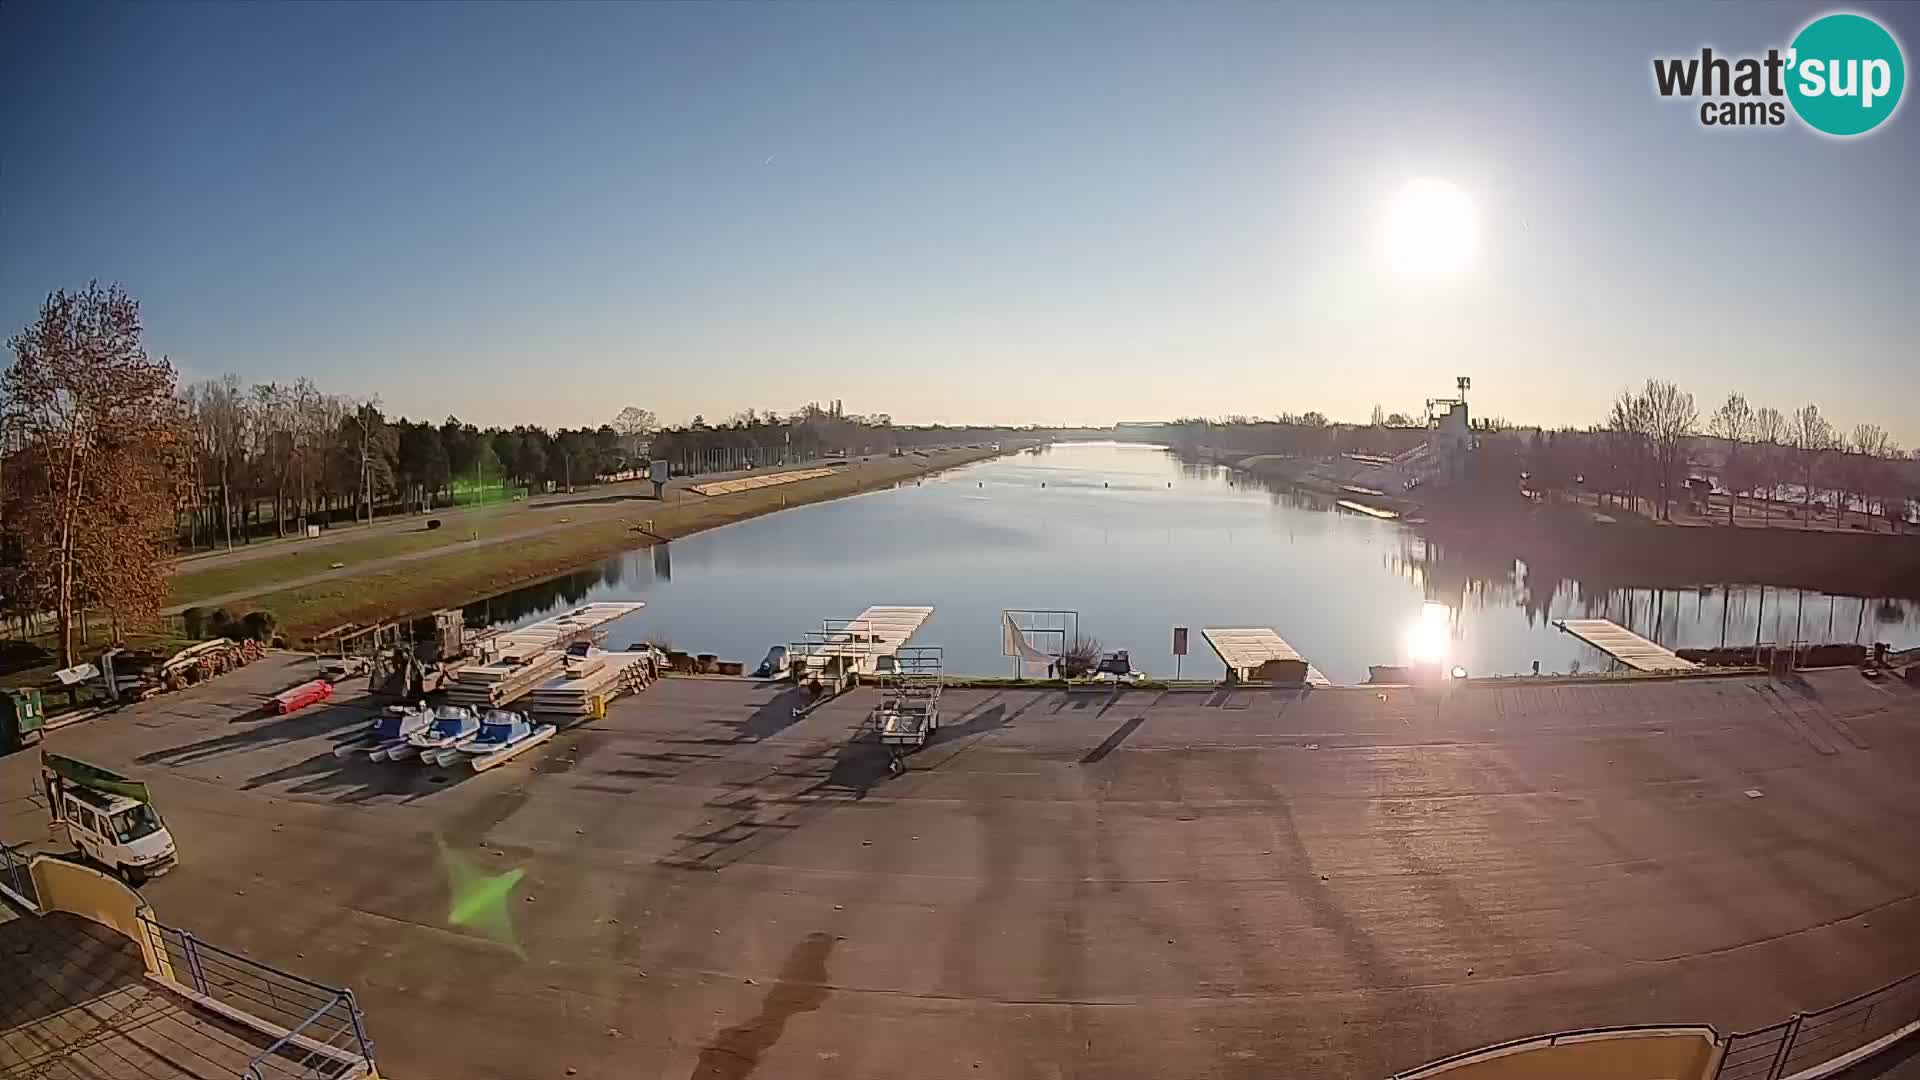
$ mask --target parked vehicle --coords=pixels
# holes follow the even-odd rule
[[[152,803],[145,784],[71,758],[42,753],[42,778],[54,824],[65,826],[70,842],[88,859],[105,867],[136,887],[149,878],[161,875],[177,865],[177,845]]]

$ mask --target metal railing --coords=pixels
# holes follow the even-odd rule
[[[241,1075],[247,1080],[286,1077],[301,1080],[330,1080],[373,1073],[373,1051],[361,1012],[350,990],[316,983],[198,939],[189,932],[161,924],[142,911],[139,923],[149,945],[173,972],[173,981],[207,998],[265,1022],[282,1033],[252,1057]]]
[[[0,886],[4,886],[18,897],[37,909],[38,905],[37,894],[30,872],[30,856],[23,852],[17,852],[0,843]]]
[[[1817,1011],[1798,1013],[1785,1021],[1728,1036],[1727,1048],[1716,1074],[1716,1080],[1775,1080],[1841,1056],[1920,1020],[1920,971],[1879,988]]]

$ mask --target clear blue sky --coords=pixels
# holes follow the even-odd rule
[[[1479,411],[1546,423],[1590,423],[1621,386],[1667,372],[1711,406],[1732,387],[1784,409],[1814,399],[1836,422],[1878,421],[1910,447],[1920,443],[1919,114],[1911,101],[1877,134],[1847,143],[1789,129],[1705,130],[1692,105],[1654,97],[1650,57],[1783,46],[1819,5],[1295,5],[223,4],[110,6],[8,2],[0,9],[0,327],[21,327],[51,288],[118,279],[143,301],[150,341],[193,379],[231,370],[256,381],[310,374],[329,390],[380,395],[394,412],[496,423],[594,424],[637,402],[671,420],[834,398],[905,421],[1087,422],[1312,409],[1363,420],[1373,403],[1409,410],[1471,373]],[[1459,277],[1411,284],[1386,272],[1376,239],[1391,193],[1418,176],[1450,180],[1480,209],[1479,258]],[[1864,5],[1900,36],[1914,64],[1920,8]]]

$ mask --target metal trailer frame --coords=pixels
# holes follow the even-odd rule
[[[888,772],[897,775],[906,769],[906,756],[924,747],[940,725],[940,702],[943,686],[943,649],[937,646],[901,647],[893,656],[895,670],[885,678],[886,696],[871,712],[863,726],[888,753]]]

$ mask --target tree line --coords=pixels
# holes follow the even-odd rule
[[[310,379],[249,385],[231,374],[190,386],[181,397],[181,419],[190,453],[181,493],[181,540],[188,548],[231,543],[260,535],[286,535],[312,523],[370,519],[379,512],[419,511],[513,489],[571,486],[644,462],[645,439],[655,426],[653,413],[632,405],[598,428],[548,430],[538,425],[481,428],[450,415],[441,423],[387,416],[378,399],[322,393]]]
[[[1732,392],[1712,413],[1702,416],[1691,395],[1668,381],[1650,380],[1639,391],[1623,391],[1613,402],[1607,419],[1582,431],[1566,429],[1530,433],[1522,456],[1528,488],[1551,497],[1580,488],[1639,512],[1642,507],[1666,521],[1690,477],[1711,478],[1726,495],[1727,521],[1734,522],[1742,497],[1768,521],[1784,503],[1799,505],[1783,510],[1810,519],[1824,513],[1843,523],[1849,514],[1899,523],[1911,516],[1910,503],[1920,501],[1920,469],[1881,426],[1864,422],[1842,431],[1811,402],[1787,413],[1769,406],[1754,407],[1742,392]]]
[[[1825,514],[1842,523],[1855,514],[1863,524],[1877,517],[1895,525],[1911,518],[1920,497],[1920,449],[1909,457],[1883,427],[1863,422],[1843,431],[1811,403],[1789,411],[1752,404],[1737,391],[1704,416],[1692,395],[1670,381],[1652,379],[1636,390],[1623,390],[1611,403],[1606,418],[1584,428],[1521,428],[1498,416],[1473,421],[1476,454],[1465,479],[1482,497],[1511,498],[1527,493],[1550,500],[1583,493],[1603,503],[1669,521],[1675,504],[1691,498],[1689,479],[1710,480],[1725,494],[1727,521],[1735,520],[1743,498],[1764,522],[1781,513],[1808,520]],[[1426,421],[1375,405],[1368,425],[1332,422],[1320,412],[1281,413],[1269,420],[1244,415],[1181,418],[1167,427],[1168,438],[1182,450],[1230,458],[1266,454],[1319,460],[1352,454],[1393,456],[1412,449],[1430,437]]]

